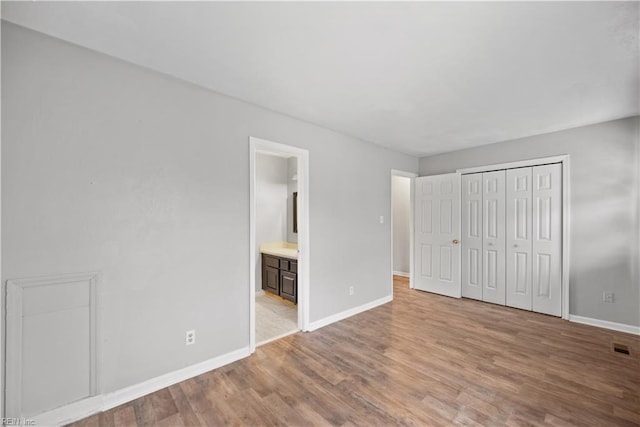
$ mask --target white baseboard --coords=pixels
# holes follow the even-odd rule
[[[410,277],[410,274],[406,272],[397,271],[393,271],[393,273],[391,274],[403,277]]]
[[[260,296],[265,294],[265,291],[261,289],[262,290],[259,290],[255,291],[255,296]]]
[[[249,346],[199,363],[183,368],[119,390],[79,401],[30,418],[35,421],[35,425],[65,425],[79,420],[100,412],[105,411],[143,396],[177,383],[244,358],[250,356]]]
[[[640,327],[636,326],[619,323],[597,319],[573,315],[569,315],[569,321],[603,328],[636,335],[640,335]]]
[[[87,417],[96,413],[100,412],[103,404],[103,396],[100,395],[92,397],[86,398],[43,413],[36,416],[26,418],[34,421],[36,426],[58,426],[67,424]]]
[[[308,331],[313,331],[328,325],[347,318],[360,313],[392,301],[394,296],[390,295],[385,297],[384,297],[351,309],[332,315],[325,318],[317,321],[311,322],[309,326]]]
[[[249,356],[250,354],[249,346],[217,357],[216,357],[203,362],[180,369],[143,382],[108,394],[104,395],[104,405],[103,410],[107,410],[161,389],[193,377],[236,361]]]

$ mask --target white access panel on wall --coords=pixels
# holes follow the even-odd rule
[[[506,279],[505,268],[505,170],[483,173],[483,250],[482,254],[483,262],[483,278],[482,301],[505,305],[505,283]]]
[[[482,254],[483,250],[483,232],[482,173],[474,174],[463,175],[461,179],[462,197],[462,204],[461,211],[462,220],[461,229],[462,243],[461,247],[462,253],[462,296],[464,297],[482,300],[483,266]]]
[[[561,316],[562,272],[562,168],[560,163],[533,167],[532,175],[533,187],[533,202],[532,283],[533,287],[532,310],[538,312],[557,316]]]
[[[460,280],[460,247],[458,243],[460,230],[460,174],[454,173],[442,175],[418,177],[415,182],[415,246],[414,251],[415,263],[415,288],[448,296],[461,297]]]
[[[6,416],[15,418],[30,417],[97,395],[97,291],[98,273],[80,273],[65,275],[7,280],[7,315]]]
[[[522,309],[532,310],[532,295],[531,290],[532,272],[531,268],[532,234],[532,167],[510,169],[506,171],[506,216],[507,220],[506,239],[506,305]]]

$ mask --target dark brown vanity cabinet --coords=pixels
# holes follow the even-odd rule
[[[262,254],[262,289],[278,295],[297,304],[297,260],[289,259],[266,254]]]

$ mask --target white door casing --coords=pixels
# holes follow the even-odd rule
[[[415,179],[415,248],[414,252],[415,260],[415,288],[452,297],[461,297],[460,276],[460,247],[459,243],[460,235],[460,173],[420,177]]]
[[[310,326],[310,240],[308,228],[310,211],[309,204],[310,175],[309,170],[309,150],[249,136],[249,190],[250,208],[249,217],[250,221],[249,264],[249,271],[253,272],[256,264],[256,196],[255,192],[256,182],[255,176],[256,172],[255,161],[257,152],[284,157],[296,157],[298,168],[298,259],[298,327],[304,331],[308,331]],[[249,347],[252,354],[256,349],[255,318],[255,284],[256,276],[252,272],[249,283]]]
[[[532,237],[532,167],[510,169],[506,171],[506,219],[507,223],[506,236],[506,305],[527,310],[532,310],[531,278],[532,280],[531,259]]]
[[[505,250],[505,170],[483,173],[483,277],[483,283],[482,300],[488,302],[504,305],[506,300]]]
[[[461,211],[462,222],[461,226],[462,276],[462,296],[475,299],[482,300],[483,264],[482,258],[483,248],[483,232],[482,173],[464,175],[461,177],[462,199]]]
[[[532,307],[533,311],[557,316],[561,316],[562,308],[562,166],[558,164],[545,165],[533,167],[532,175],[533,191],[532,199],[533,203],[532,280],[533,290]]]

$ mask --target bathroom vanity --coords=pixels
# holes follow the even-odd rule
[[[294,303],[297,303],[297,245],[289,243],[277,243],[261,245],[260,251],[262,260],[262,289],[277,295]]]

